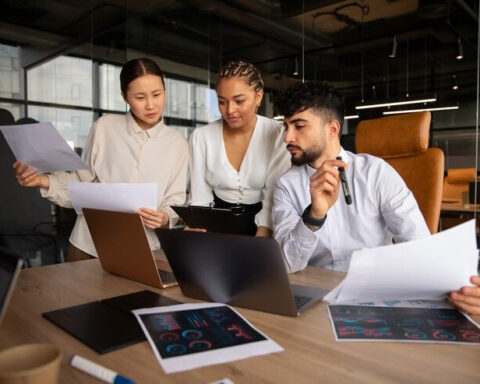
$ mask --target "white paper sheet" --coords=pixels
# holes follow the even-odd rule
[[[323,299],[333,304],[354,300],[392,300],[415,299],[438,300],[444,299],[449,292],[456,290],[465,285],[469,285],[470,276],[477,274],[478,252],[476,246],[475,221],[473,220],[423,239],[375,248],[359,250],[353,253],[348,273],[344,280]]]
[[[70,147],[50,122],[42,123],[7,126],[1,126],[0,129],[17,160],[27,163],[32,167],[37,169],[41,173],[59,171],[68,171],[89,168],[81,159]]]
[[[199,303],[197,304],[182,304],[170,306],[142,309],[133,311],[142,328],[159,363],[167,374],[261,355],[283,351],[283,348],[256,329],[244,318],[229,306],[216,303]],[[205,349],[196,349],[202,345],[210,345]]]
[[[77,214],[82,213],[82,208],[91,208],[125,212],[132,212],[141,207],[157,209],[158,184],[154,183],[98,183],[76,182],[70,182],[68,186],[71,202]]]

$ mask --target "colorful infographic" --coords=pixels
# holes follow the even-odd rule
[[[456,309],[432,308],[402,308],[343,305],[330,305],[328,307],[332,323],[337,340],[359,340],[429,342],[480,344],[480,330],[478,326]]]
[[[210,308],[159,313],[141,314],[140,316],[162,358],[167,358],[190,354],[265,340],[267,339],[249,325],[228,306],[218,306]]]

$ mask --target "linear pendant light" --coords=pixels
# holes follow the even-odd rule
[[[369,109],[385,107],[404,105],[423,103],[434,102],[438,99],[433,95],[431,96],[424,96],[417,98],[410,98],[412,99],[407,98],[403,100],[395,101],[389,101],[387,100],[368,103],[355,106],[355,109],[360,110],[365,109]]]
[[[384,110],[383,115],[392,115],[397,114],[410,113],[428,111],[433,111],[452,110],[456,110],[460,109],[458,104],[456,105],[449,105],[432,107],[428,107],[413,109],[407,109],[395,110],[385,111]]]

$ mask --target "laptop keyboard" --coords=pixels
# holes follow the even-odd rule
[[[159,270],[158,269],[161,280],[164,284],[167,284],[176,282],[176,279],[173,273],[171,272],[166,271],[162,270]]]
[[[309,296],[295,295],[294,296],[294,301],[297,309],[299,309],[305,305],[313,299],[313,298]]]

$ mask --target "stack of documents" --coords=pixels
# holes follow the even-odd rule
[[[345,303],[352,303],[369,300],[374,301],[417,299],[436,300],[443,300],[449,292],[457,290],[466,285],[471,285],[469,281],[470,277],[477,274],[478,252],[476,244],[475,221],[470,221],[423,239],[375,248],[358,250],[353,253],[348,273],[344,280],[323,299],[332,304]]]

